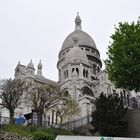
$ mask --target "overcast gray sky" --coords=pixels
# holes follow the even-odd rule
[[[110,40],[110,36],[114,31],[114,25],[121,21],[126,21],[130,22],[132,21],[136,21],[140,15],[140,0],[68,0],[5,0],[0,0],[0,78],[7,78],[14,77],[14,70],[19,60],[22,64],[26,65],[30,62],[31,58],[36,68],[41,58],[43,65],[43,73],[46,78],[54,80],[58,79],[57,69],[56,66],[58,59],[58,54],[61,48],[62,44],[64,40],[74,29],[74,20],[78,11],[81,17],[82,21],[82,29],[90,35],[94,40],[100,52],[101,58],[102,60],[106,58],[106,53],[108,44]]]

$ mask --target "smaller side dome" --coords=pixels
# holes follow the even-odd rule
[[[89,64],[88,59],[85,53],[78,47],[75,47],[71,48],[71,49],[68,53],[65,58],[65,63],[68,63],[66,64],[71,63],[78,62],[87,64],[88,66]]]
[[[89,65],[88,59],[86,55],[80,48],[79,46],[78,48],[78,41],[79,39],[76,33],[73,38],[73,48],[71,48],[69,52],[67,54],[65,58],[65,64],[73,63],[78,62],[83,63],[87,65]]]
[[[35,69],[33,64],[32,61],[32,59],[29,64],[28,63],[27,68]]]
[[[42,66],[41,59],[38,65],[38,69],[41,70],[42,68]]]

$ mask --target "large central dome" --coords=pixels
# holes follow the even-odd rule
[[[62,49],[65,49],[73,46],[73,38],[76,33],[78,37],[79,38],[78,45],[81,46],[79,45],[83,46],[87,46],[92,47],[95,49],[97,49],[94,41],[87,33],[81,30],[75,30],[74,32],[70,33],[66,39],[64,41],[62,47]]]
[[[98,50],[94,41],[91,36],[86,33],[87,32],[82,31],[81,23],[82,21],[78,13],[75,19],[75,30],[67,36],[62,45],[62,47],[59,53],[59,59],[57,65],[58,68],[61,72],[62,67],[67,64],[69,63],[70,64],[75,63],[75,64],[79,62],[81,63],[82,62],[87,65],[90,65],[94,70],[99,72],[102,66],[102,63],[100,59],[100,54]],[[77,47],[75,49],[74,45],[74,41],[76,41],[77,39],[78,37]],[[76,63],[75,61],[76,59]]]
[[[73,46],[73,38],[76,33],[79,39],[78,44],[80,46],[86,46],[91,47],[95,49],[97,49],[94,41],[90,36],[90,34],[89,36],[86,32],[82,31],[81,22],[82,22],[80,17],[81,16],[77,15],[75,21],[75,31],[69,34],[67,38],[65,39],[63,43],[61,51],[62,50],[63,50]]]

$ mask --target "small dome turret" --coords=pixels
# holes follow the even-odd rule
[[[34,75],[35,71],[34,64],[33,66],[32,59],[28,65],[27,64],[26,72],[30,75]]]
[[[38,69],[41,70],[42,68],[42,66],[41,59],[38,65]]]
[[[28,68],[35,69],[33,64],[32,61],[32,59],[28,65],[27,66],[27,70]]]
[[[38,76],[42,76],[42,66],[41,59],[38,65],[38,69],[37,74]]]

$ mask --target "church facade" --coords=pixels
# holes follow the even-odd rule
[[[36,72],[32,61],[26,66],[19,63],[15,69],[15,79],[22,79],[32,83],[37,82],[44,84],[44,83],[54,85],[60,87],[61,91],[71,96],[79,105],[81,109],[80,115],[76,117],[77,120],[85,117],[90,115],[95,108],[94,102],[97,97],[102,93],[107,94],[105,95],[112,94],[118,94],[122,97],[124,101],[124,105],[133,108],[135,102],[135,106],[137,104],[136,100],[132,100],[133,98],[131,92],[121,89],[116,89],[110,81],[109,82],[107,71],[105,70],[101,70],[102,64],[100,57],[100,53],[96,46],[96,45],[92,37],[82,30],[82,25],[81,27],[82,20],[78,14],[75,19],[75,30],[67,36],[62,45],[62,47],[58,55],[59,59],[57,63],[57,67],[59,75],[59,80],[55,81],[45,78],[42,73],[42,69],[43,67],[40,60],[37,68],[37,72]],[[57,114],[57,110],[55,108],[46,113],[47,116],[45,121],[49,122],[48,126],[49,125],[54,125],[56,118]],[[30,113],[33,108],[32,108],[31,104],[28,104],[24,102],[19,110],[24,114]]]

